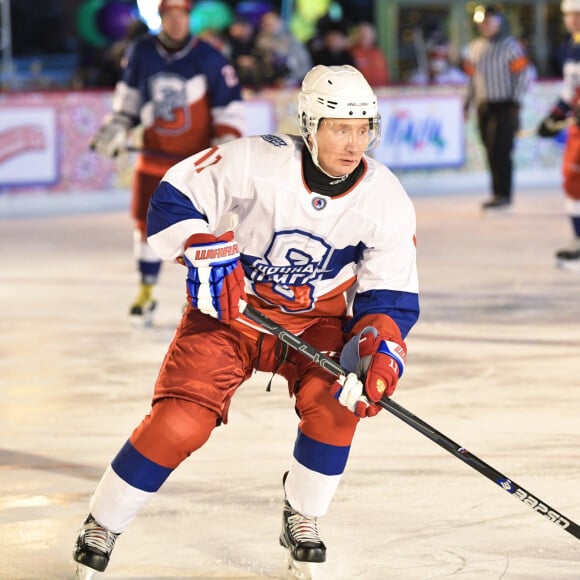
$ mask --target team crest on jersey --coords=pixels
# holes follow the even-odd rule
[[[265,134],[267,135],[261,135],[261,138],[267,142],[277,147],[287,146],[287,144],[284,140],[279,137],[275,135],[269,134]]]
[[[178,75],[171,75],[165,74],[155,75],[149,80],[151,94],[154,107],[154,113],[157,120],[157,131],[160,133],[179,134],[189,129],[191,122],[189,111],[187,104],[187,96],[185,80]]]
[[[298,230],[275,232],[273,238],[263,257],[252,264],[252,272],[250,278],[254,288],[255,294],[268,303],[275,304],[287,312],[305,312],[311,310],[314,304],[314,290],[315,282],[321,279],[327,271],[327,267],[331,254],[331,247],[322,239],[310,233]]]
[[[317,210],[321,210],[325,208],[327,204],[327,200],[324,198],[320,197],[317,197],[313,198],[312,203],[313,208]]]

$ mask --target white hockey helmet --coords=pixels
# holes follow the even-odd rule
[[[562,0],[561,5],[561,11],[564,13],[576,12],[580,12],[580,0]]]
[[[367,151],[374,149],[378,145],[380,138],[380,115],[378,111],[378,98],[364,76],[357,69],[350,65],[336,66],[316,65],[304,77],[298,99],[298,112],[301,135],[313,157],[314,163],[318,165],[317,153],[316,134],[321,119],[327,118],[344,119],[357,119],[368,118],[370,130]]]

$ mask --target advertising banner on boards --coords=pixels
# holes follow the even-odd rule
[[[422,96],[402,95],[379,99],[379,111],[382,117],[382,132],[381,141],[373,156],[392,169],[427,169],[462,166],[465,161],[466,148],[465,144],[463,110],[463,98],[459,95],[428,95]]]
[[[0,108],[0,182],[3,186],[12,185],[16,186],[35,185],[51,185],[57,182],[59,178],[59,168],[56,111],[52,106],[10,106]]]

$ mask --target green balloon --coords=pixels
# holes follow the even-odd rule
[[[98,28],[98,12],[106,5],[106,0],[86,0],[78,9],[76,17],[76,25],[78,34],[84,41],[93,46],[98,47],[104,47],[111,43],[105,36],[101,34]]]
[[[304,20],[299,13],[295,13],[291,16],[289,28],[293,35],[301,42],[306,42],[313,38],[316,32],[316,22]]]
[[[209,29],[219,31],[225,30],[234,20],[233,10],[225,3],[214,0],[204,0],[195,3],[190,18],[190,29],[193,34],[197,35]]]
[[[316,21],[327,13],[331,4],[330,0],[296,0],[296,11],[304,21]]]

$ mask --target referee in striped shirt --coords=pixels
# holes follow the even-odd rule
[[[468,45],[464,68],[470,78],[469,89],[465,104],[466,118],[472,103],[476,106],[479,133],[486,152],[492,183],[493,197],[482,205],[484,210],[505,209],[511,207],[513,170],[512,157],[515,136],[519,128],[520,104],[529,84],[529,62],[526,52],[518,41],[508,33],[507,24],[500,9],[495,6],[477,8],[473,16],[480,36]]]

